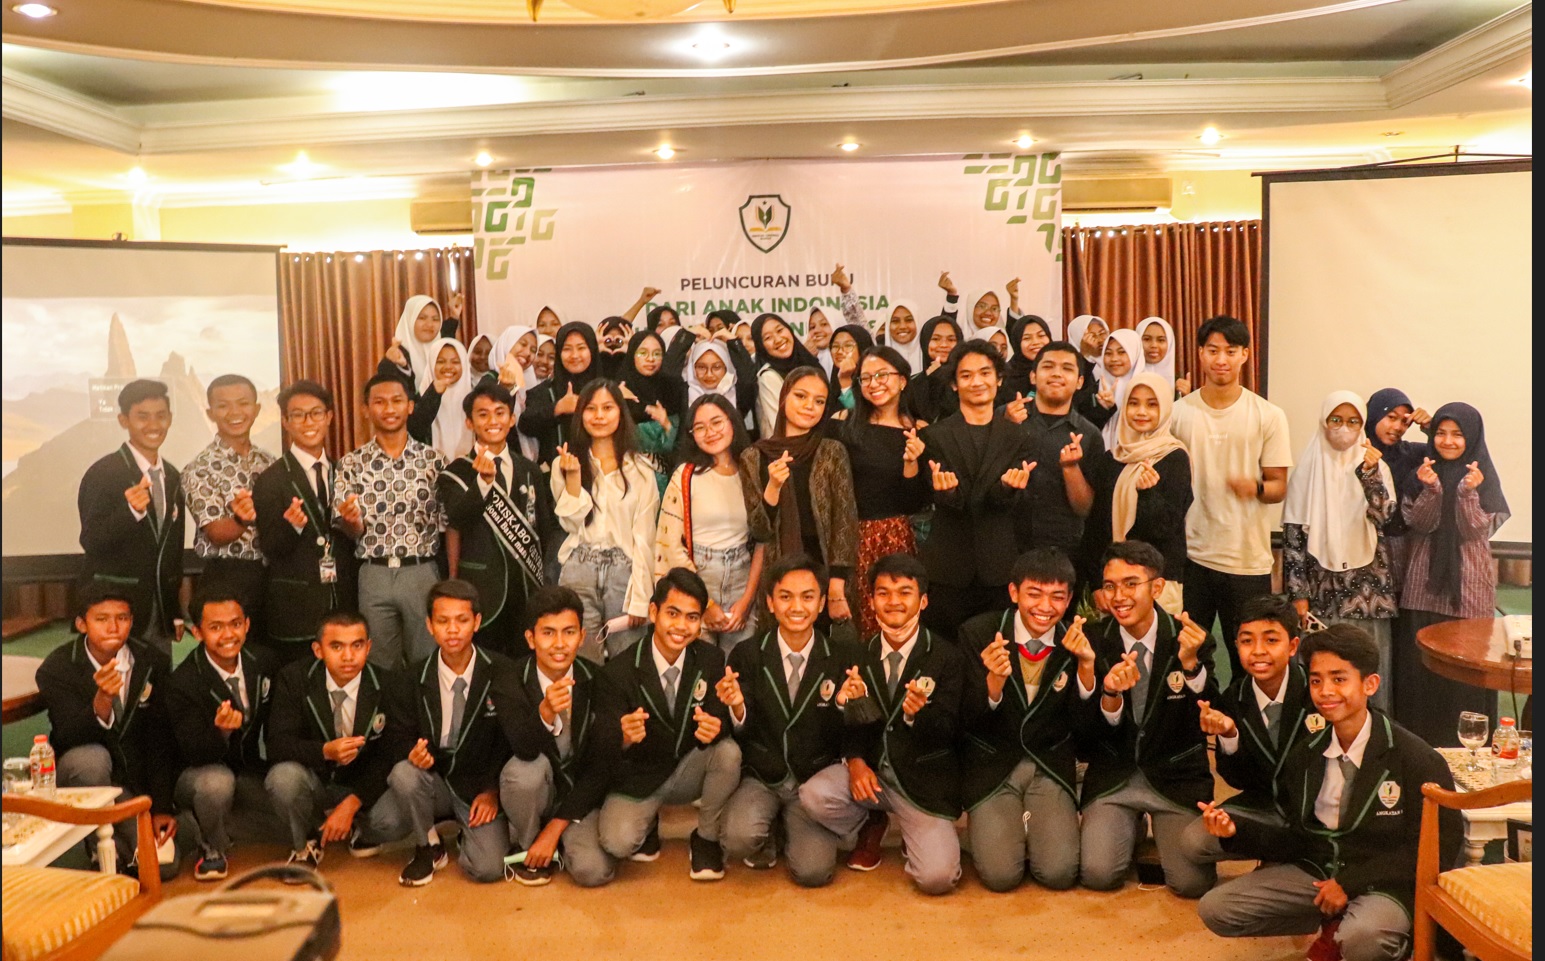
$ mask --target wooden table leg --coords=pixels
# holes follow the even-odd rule
[[[112,825],[102,825],[95,831],[98,841],[98,859],[99,869],[101,873],[112,875],[117,873],[116,854],[116,847]]]

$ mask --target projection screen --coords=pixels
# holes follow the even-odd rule
[[[1494,536],[1494,543],[1532,544],[1532,163],[1524,160],[1263,174],[1263,212],[1266,249],[1263,303],[1266,395],[1288,414],[1295,457],[1316,428],[1322,399],[1333,389],[1351,389],[1365,397],[1381,387],[1399,387],[1428,412],[1451,400],[1472,403],[1484,416],[1488,444],[1511,507],[1512,517]],[[1406,439],[1425,439],[1414,427]]]

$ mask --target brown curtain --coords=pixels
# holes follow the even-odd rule
[[[465,296],[457,338],[468,344],[477,335],[474,265],[471,249],[449,248],[425,250],[281,254],[280,279],[282,350],[281,376],[286,384],[299,379],[312,379],[334,392],[338,408],[330,439],[334,457],[353,449],[370,437],[359,394],[392,341],[397,321],[406,300],[417,293],[431,296],[445,310],[451,294],[451,276],[456,275],[455,288]]]
[[[1068,227],[1063,229],[1064,311],[1066,318],[1088,313],[1102,317],[1114,328],[1132,328],[1149,315],[1169,320],[1179,341],[1176,372],[1197,384],[1195,335],[1201,323],[1215,315],[1228,315],[1243,321],[1251,332],[1252,346],[1260,343],[1261,222],[1241,221],[1118,227]],[[1245,375],[1245,385],[1253,388],[1259,381],[1260,350],[1255,349]]]

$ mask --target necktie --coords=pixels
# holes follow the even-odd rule
[[[566,709],[558,715],[560,722],[559,732],[555,737],[556,744],[561,758],[568,758],[572,750],[572,733],[571,729],[572,711]]]
[[[162,470],[160,466],[150,467],[147,473],[151,481],[150,488],[150,498],[158,527],[164,522],[166,513],[165,498],[162,483]]]
[[[790,703],[794,701],[799,687],[804,659],[803,655],[796,653],[790,653],[787,658],[788,666],[787,687]]]
[[[124,683],[118,694],[114,695],[112,702],[113,719],[111,723],[116,724],[123,718],[125,704],[124,695],[128,688],[128,677],[120,670],[120,675],[123,679]]]
[[[1344,755],[1337,759],[1343,778],[1343,784],[1338,809],[1338,821],[1337,830],[1345,830],[1353,800],[1353,783],[1358,770],[1357,765],[1349,758]]]
[[[232,708],[245,714],[243,720],[245,724],[247,710],[245,704],[241,681],[238,677],[232,676],[226,680],[231,696],[230,701]]]
[[[886,655],[887,666],[886,671],[886,681],[889,694],[894,696],[898,687],[902,670],[903,657],[899,651],[893,651]]]
[[[677,692],[677,680],[681,671],[675,666],[669,666],[663,673],[664,689],[667,710],[670,714],[674,715]]]
[[[1268,733],[1274,745],[1278,745],[1280,741],[1280,721],[1283,705],[1280,701],[1266,705],[1263,711]]]
[[[338,690],[329,693],[332,702],[334,730],[336,736],[340,738],[349,736],[351,732],[346,722],[344,709],[349,696],[346,691]]]
[[[452,684],[452,699],[451,722],[442,743],[442,748],[450,748],[454,745],[461,729],[465,712],[467,683],[464,678],[457,677]]]
[[[508,481],[504,472],[503,461],[502,456],[494,456],[493,461],[495,469],[495,483],[498,488],[508,493]]]
[[[326,508],[330,501],[322,462],[318,461],[313,464],[312,470],[314,477],[316,494],[319,504]]]
[[[1136,662],[1138,670],[1138,680],[1131,692],[1133,699],[1134,717],[1140,724],[1144,717],[1150,668],[1149,663],[1150,653],[1146,646],[1139,645],[1136,649],[1140,652]]]

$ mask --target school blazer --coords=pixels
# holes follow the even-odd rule
[[[353,541],[334,526],[331,504],[317,503],[313,478],[288,451],[283,456],[260,473],[253,483],[253,494],[259,540],[269,568],[266,610],[271,641],[287,643],[309,643],[315,640],[319,623],[331,612],[357,609],[357,566]],[[339,579],[331,584],[321,582],[320,563],[325,549],[316,542],[319,537],[328,539]],[[301,498],[307,516],[306,527],[298,533],[283,516],[296,496]]]
[[[923,628],[903,668],[894,698],[885,686],[883,639],[877,633],[863,645],[858,662],[861,675],[880,712],[880,719],[866,724],[845,723],[843,734],[843,758],[862,758],[877,774],[888,759],[896,774],[903,796],[914,805],[934,815],[954,819],[961,813],[961,775],[956,743],[960,728],[960,712],[965,673],[963,657],[956,645]],[[908,682],[921,677],[931,678],[936,686],[927,703],[908,726],[902,708]],[[851,702],[846,715],[851,718]]]
[[[136,521],[123,493],[144,478],[127,443],[94,463],[82,477],[78,492],[79,540],[83,550],[81,573],[82,585],[97,582],[123,591],[131,597],[136,631],[148,631],[153,604],[159,599],[160,629],[170,635],[174,618],[180,616],[179,588],[182,582],[186,516],[179,471],[162,458],[167,506],[165,521],[158,525],[153,508],[147,506],[146,517]]]
[[[176,754],[166,711],[167,694],[165,689],[171,673],[169,657],[135,637],[128,641],[135,662],[123,695],[125,709],[115,714],[111,728],[102,728],[91,705],[97,690],[84,636],[80,636],[52,651],[39,667],[36,678],[40,696],[49,716],[51,745],[59,758],[78,746],[97,745],[107,748],[113,760],[112,782],[134,794],[149,794],[154,814],[171,814],[174,807],[173,789],[178,772]]]
[[[167,686],[167,709],[181,764],[191,767],[222,763],[234,772],[262,772],[268,766],[262,755],[262,740],[271,702],[273,674],[271,662],[248,647],[244,647],[240,655],[246,706],[239,731],[225,732],[215,727],[214,720],[221,703],[232,699],[229,688],[220,677],[201,646],[188,654],[171,674]]]
[[[1234,681],[1213,706],[1234,720],[1239,733],[1238,747],[1232,755],[1216,750],[1215,757],[1217,774],[1241,793],[1228,801],[1229,806],[1279,813],[1279,776],[1284,762],[1296,744],[1310,735],[1304,721],[1315,710],[1308,696],[1305,669],[1295,660],[1290,663],[1284,682],[1283,709],[1279,724],[1280,746],[1273,743],[1257,705],[1251,678],[1247,675]]]
[[[1206,735],[1200,730],[1198,699],[1216,700],[1217,688],[1211,664],[1215,643],[1210,637],[1197,653],[1201,664],[1209,668],[1202,694],[1194,694],[1185,683],[1178,657],[1177,624],[1167,612],[1155,605],[1158,628],[1143,722],[1135,721],[1132,697],[1123,697],[1122,720],[1116,727],[1107,723],[1099,709],[1104,679],[1125,651],[1115,619],[1107,619],[1087,634],[1096,653],[1096,680],[1100,686],[1082,709],[1085,750],[1089,763],[1082,789],[1083,805],[1122,788],[1139,769],[1156,791],[1189,811],[1213,797],[1214,781],[1208,764]]]
[[[570,417],[557,415],[554,409],[558,397],[554,377],[530,389],[526,395],[526,405],[518,420],[518,430],[521,435],[534,439],[538,445],[537,464],[550,465],[557,455],[557,447],[566,440],[566,435],[570,422]],[[555,519],[550,526],[556,530],[558,526]]]
[[[511,755],[510,745],[498,716],[497,702],[492,695],[495,688],[505,688],[510,683],[507,676],[513,669],[513,661],[501,654],[474,646],[473,663],[462,726],[452,737],[452,747],[440,748],[442,717],[438,652],[415,665],[409,672],[416,684],[415,718],[417,726],[416,738],[424,739],[434,760],[432,772],[443,777],[451,791],[468,805],[475,796],[489,789],[497,789],[501,769]]]
[[[576,822],[598,809],[604,800],[620,746],[620,737],[599,736],[598,693],[600,667],[583,658],[575,659],[570,722],[571,753],[567,760],[561,757],[555,736],[543,723],[538,708],[544,698],[538,676],[539,668],[533,655],[516,661],[506,683],[498,684],[493,694],[502,726],[515,757],[528,762],[546,756],[553,772],[556,792],[555,818]]]
[[[1323,755],[1335,730],[1319,719],[1320,730],[1298,740],[1290,751],[1281,771],[1282,803],[1288,826],[1283,828],[1238,818],[1236,836],[1222,841],[1227,852],[1274,862],[1294,863],[1318,878],[1336,878],[1350,899],[1375,892],[1397,899],[1410,913],[1414,903],[1414,884],[1422,807],[1422,784],[1431,782],[1451,791],[1455,787],[1447,764],[1433,748],[1382,713],[1372,709],[1372,727],[1362,763],[1353,782],[1349,823],[1332,832],[1316,818],[1313,807],[1324,780],[1327,761]],[[1440,812],[1440,865],[1454,865],[1463,835],[1460,811],[1443,808]]]
[[[1078,695],[1077,660],[1059,644],[1067,629],[1062,623],[1055,628],[1056,645],[1047,655],[1034,701],[1027,701],[1021,671],[1022,657],[1013,641],[1017,608],[987,613],[969,619],[961,626],[960,645],[967,670],[963,699],[962,785],[964,802],[969,809],[987,799],[1005,783],[1020,760],[1028,759],[1076,800],[1074,727],[1085,704]],[[987,672],[980,656],[1000,631],[1007,640],[1012,669],[996,710],[987,702]]]
[[[841,762],[844,724],[834,698],[845,679],[846,671],[859,661],[856,645],[836,641],[816,632],[804,653],[807,659],[794,698],[788,696],[785,667],[775,630],[757,639],[749,639],[737,645],[728,656],[729,666],[736,672],[745,701],[746,719],[734,735],[741,748],[744,774],[774,787],[791,774],[800,784],[825,767]]]
[[[956,413],[926,428],[921,435],[926,447],[924,461],[938,461],[942,470],[956,473],[960,484],[955,490],[933,492],[934,512],[930,534],[918,551],[933,581],[949,586],[996,585],[1008,583],[1010,567],[1018,553],[1014,530],[1016,512],[1025,509],[1021,502],[1022,493],[1000,483],[1004,471],[1034,458],[1028,434],[1021,426],[997,416],[990,423],[985,458],[971,470],[972,448],[966,436],[968,424]]]
[[[325,783],[344,788],[357,797],[366,811],[388,790],[387,778],[393,766],[407,756],[416,736],[406,682],[402,675],[369,664],[361,672],[352,735],[367,738],[355,760],[344,766],[325,759],[322,745],[335,739],[325,663],[317,660],[292,662],[280,671],[273,690],[267,725],[268,760],[272,765],[287,761],[297,762],[319,776]]]
[[[697,706],[720,719],[723,727],[712,744],[732,735],[731,715],[718,697],[714,685],[724,676],[725,656],[715,645],[695,640],[682,651],[674,710],[667,711],[663,689],[650,649],[653,643],[651,630],[640,641],[606,663],[601,670],[601,721],[597,736],[612,739],[621,746],[621,717],[641,707],[648,713],[644,740],[622,750],[609,790],[636,799],[648,797],[660,788],[689,753],[703,746],[695,736],[697,725],[693,718]]]
[[[480,634],[498,623],[520,621],[530,584],[518,561],[505,551],[483,514],[490,498],[508,496],[511,503],[524,513],[540,534],[543,516],[552,514],[550,484],[534,464],[509,444],[505,452],[511,462],[512,485],[509,496],[492,486],[486,496],[481,493],[478,475],[467,455],[455,460],[439,473],[436,496],[446,511],[449,524],[460,533],[458,575],[478,588],[483,615]],[[527,650],[522,642],[519,650],[500,651],[513,658]],[[525,626],[512,624],[511,631]]]

